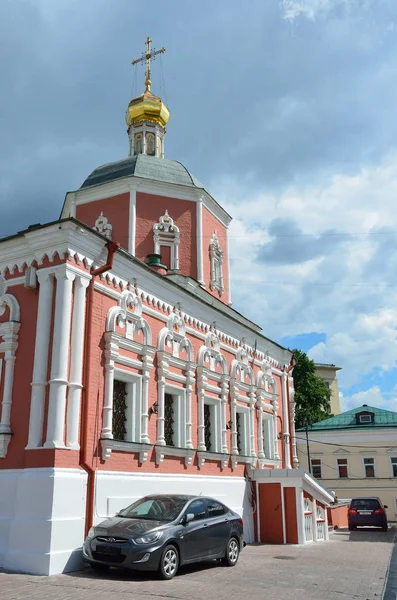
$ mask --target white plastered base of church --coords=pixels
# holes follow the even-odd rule
[[[51,575],[80,569],[84,566],[81,551],[84,534],[87,477],[84,471],[76,469],[48,468],[36,469],[0,470],[0,569],[42,575]],[[144,495],[155,493],[179,493],[211,496],[225,503],[243,517],[245,542],[249,543],[254,541],[252,508],[249,499],[250,490],[244,478],[191,475],[127,473],[117,472],[97,471],[95,487],[95,510],[94,525],[98,523]]]

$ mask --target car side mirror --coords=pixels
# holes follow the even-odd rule
[[[193,520],[194,520],[195,516],[193,513],[186,513],[183,519],[183,524],[187,524]]]
[[[387,509],[388,507],[388,505],[384,505],[384,508]]]

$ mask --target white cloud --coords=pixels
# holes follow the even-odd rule
[[[250,194],[236,182],[223,180],[214,186],[215,196],[236,219],[232,222],[230,243],[232,262],[234,306],[262,326],[264,334],[274,339],[316,331],[326,334],[326,341],[311,348],[310,355],[319,362],[332,362],[343,368],[339,375],[340,386],[348,388],[373,371],[388,372],[397,366],[397,283],[395,276],[397,265],[397,215],[395,208],[397,193],[397,155],[392,154],[372,168],[366,168],[351,176],[337,175],[328,183],[303,188],[292,187],[274,195],[259,189]],[[269,247],[275,238],[270,235],[269,226],[274,220],[287,218],[296,223],[296,229],[288,228],[278,238],[277,252],[282,252],[284,245],[296,245],[301,238],[315,241],[316,256],[307,258],[306,254],[299,263],[286,252],[279,262],[268,261],[266,253],[260,264],[257,259],[260,248]]]
[[[280,5],[283,17],[285,19],[292,22],[300,16],[303,16],[310,20],[315,20],[316,17],[320,15],[325,15],[338,8],[343,8],[346,10],[362,10],[365,6],[369,6],[368,0],[280,0]]]
[[[379,386],[375,386],[367,390],[358,392],[349,396],[340,393],[340,399],[341,413],[361,406],[365,404],[369,406],[390,410],[397,410],[397,390],[394,391],[390,398],[384,396]]]

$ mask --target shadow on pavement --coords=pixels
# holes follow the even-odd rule
[[[134,581],[143,581],[160,579],[156,571],[143,571],[118,568],[111,568],[107,571],[101,572],[95,572],[89,567],[87,567],[82,570],[64,573],[65,576],[74,578],[99,580]],[[188,565],[182,566],[175,577],[182,577],[191,573],[209,570],[216,568],[222,569],[223,567],[220,561],[213,560],[211,561]]]
[[[383,531],[379,528],[373,527],[360,527],[353,531],[350,531],[346,528],[341,528],[333,531],[331,535],[342,540],[340,541],[355,542],[381,542],[394,543],[396,531],[394,526],[388,528],[388,532]]]

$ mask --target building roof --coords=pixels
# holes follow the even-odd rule
[[[379,408],[364,405],[345,412],[325,420],[315,423],[310,426],[310,430],[330,430],[353,429],[367,429],[391,427],[397,427],[397,413]],[[372,413],[374,417],[372,422],[368,423],[358,423],[355,416],[360,413]],[[299,430],[302,431],[303,427]]]
[[[341,367],[337,367],[335,364],[325,363],[319,363],[315,362],[315,367],[318,368],[322,368],[335,370],[341,370]]]
[[[178,185],[204,189],[203,185],[178,161],[138,154],[134,156],[111,163],[103,165],[95,169],[84,182],[80,189],[102,184],[111,181],[127,177],[138,177]]]

